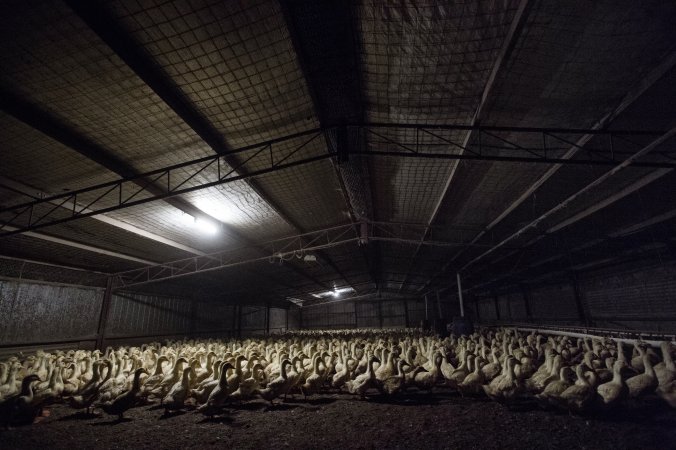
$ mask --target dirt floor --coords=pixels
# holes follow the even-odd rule
[[[110,416],[88,417],[63,405],[52,405],[39,423],[0,431],[0,448],[97,448],[163,448],[172,449],[197,448],[213,446],[235,448],[477,448],[485,449],[505,448],[676,449],[676,410],[670,410],[651,400],[608,414],[583,417],[543,410],[535,405],[525,405],[516,410],[485,399],[462,398],[441,388],[434,394],[408,393],[395,399],[372,397],[365,401],[342,394],[314,396],[305,400],[299,395],[270,409],[261,399],[226,409],[226,415],[209,419],[192,410],[165,417],[157,405],[146,405],[129,410],[123,423]]]

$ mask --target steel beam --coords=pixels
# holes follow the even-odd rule
[[[97,327],[96,344],[96,349],[103,350],[103,344],[105,337],[105,333],[109,312],[112,295],[113,278],[109,277],[107,281],[106,288],[104,292],[99,319]]]
[[[535,227],[541,222],[550,216],[566,207],[572,202],[585,193],[595,188],[601,184],[626,168],[635,160],[650,152],[670,139],[676,136],[676,126],[663,135],[644,147],[626,160],[619,164],[567,198],[563,201],[523,227],[514,233],[464,265],[459,271],[463,271],[468,267],[509,242],[520,236],[529,229]]]
[[[65,0],[68,5],[169,107],[218,155],[231,167],[236,177],[240,177],[280,218],[298,230],[301,228],[271,198],[251,175],[255,173],[247,170],[243,163],[237,160],[232,154],[232,149],[225,138],[185,95],[182,90],[162,67],[158,65],[142,45],[134,40],[132,36],[118,24],[104,6],[88,0]],[[236,233],[239,240],[250,244],[251,242],[240,234]],[[299,268],[293,268],[299,273],[304,273]],[[206,214],[199,212],[195,217]]]
[[[80,267],[73,266],[62,264],[57,264],[49,262],[35,260],[24,258],[15,257],[4,255],[0,255],[0,259],[16,261],[20,262],[46,266],[60,268],[70,270],[85,272],[108,277],[110,273],[103,272],[87,269]]]
[[[157,262],[133,256],[118,252],[105,249],[98,247],[69,240],[41,233],[31,232],[30,231],[21,233],[25,236],[34,238],[54,243],[103,255],[134,262],[146,265],[151,264],[157,264]],[[10,227],[6,227],[12,231],[16,231],[17,229]]]
[[[352,224],[341,226],[267,242],[248,247],[227,250],[211,254],[204,257],[197,256],[166,263],[149,266],[136,270],[121,272],[115,275],[116,288],[122,288],[152,283],[159,281],[184,277],[200,273],[208,272],[255,262],[268,262],[278,259],[293,258],[299,255],[352,242],[357,242],[358,238],[351,236]]]
[[[366,214],[372,219],[372,195],[370,191],[354,193],[355,189],[369,189],[364,186],[355,186],[344,178],[342,171],[346,165],[355,165],[355,161],[349,161],[350,148],[348,129],[342,124],[362,121],[364,116],[360,75],[360,62],[354,41],[352,5],[348,2],[333,0],[319,3],[282,0],[280,4],[295,53],[320,126],[325,127],[335,127],[335,133],[325,133],[325,142],[330,150],[333,146],[337,157],[335,162],[331,160],[351,220],[355,225],[355,232],[358,236],[360,231],[356,224]],[[376,271],[379,264],[377,246],[361,251],[375,286],[379,283]],[[352,200],[367,197],[371,204],[354,207]],[[349,282],[329,259],[332,266],[349,285]],[[322,21],[318,14],[328,19]],[[360,177],[369,179],[368,175]]]
[[[480,122],[482,114],[494,87],[498,75],[511,53],[519,37],[527,18],[530,0],[521,0],[517,8],[508,31],[506,35],[501,48],[494,63],[490,74],[483,91],[481,98],[473,115],[470,125],[475,126]],[[448,194],[453,179],[459,163],[459,161],[452,165],[451,171],[445,183],[441,194],[437,200],[430,218],[428,222],[429,227],[436,219],[443,203]],[[466,134],[463,140],[461,151],[462,153],[468,146],[476,129],[469,129]],[[421,247],[418,247],[411,261],[411,268],[414,264]],[[428,229],[423,239],[428,235],[430,229]]]
[[[0,108],[11,116],[68,148],[74,151],[124,179],[131,180],[133,184],[155,195],[160,195],[164,192],[163,188],[143,177],[131,166],[114,156],[110,151],[72,130],[56,117],[31,104],[26,100],[6,91],[0,91]],[[216,219],[198,209],[181,198],[175,197],[167,197],[163,199],[170,205],[195,217],[204,217],[214,222],[220,223]]]
[[[545,233],[550,234],[556,232],[585,218],[604,208],[613,204],[625,197],[637,191],[671,172],[674,169],[660,169],[650,173],[614,194],[601,201],[596,204],[591,206],[556,225],[548,229]]]
[[[595,123],[589,132],[583,134],[561,159],[570,160],[590,141],[592,137],[605,130],[610,123],[625,111],[669,71],[676,66],[676,52],[673,52],[626,94],[619,105]],[[527,199],[541,186],[556,173],[564,163],[563,161],[554,165],[525,191],[501,213],[483,230],[472,239],[472,243],[476,242],[510,214]],[[451,263],[457,259],[465,250],[462,250],[451,258]]]
[[[92,216],[92,218],[99,221],[152,240],[196,255],[207,255],[202,251],[137,227],[126,222],[101,214]],[[19,194],[38,200],[39,198],[26,192],[34,189],[23,184],[2,176],[0,176],[0,184],[4,187],[8,188]],[[58,205],[67,210],[81,209],[82,205],[77,205],[71,201],[67,201],[62,203],[50,203],[53,205]],[[93,210],[85,208],[81,210],[87,214]]]

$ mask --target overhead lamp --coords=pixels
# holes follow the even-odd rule
[[[212,235],[216,234],[218,230],[218,225],[209,220],[201,218],[196,218],[189,214],[184,212],[181,217],[181,221],[188,226],[208,235]]]
[[[196,218],[194,224],[195,228],[206,234],[213,235],[217,233],[218,229],[216,224],[208,220],[200,218]]]
[[[317,293],[311,293],[312,296],[316,298],[323,298],[332,297],[336,298],[343,294],[355,292],[354,288],[349,287],[345,287],[341,288],[334,287],[334,289]]]

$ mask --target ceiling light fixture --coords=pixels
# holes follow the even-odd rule
[[[317,293],[312,293],[311,295],[316,298],[323,298],[332,297],[336,298],[343,294],[355,292],[354,288],[349,287],[339,288],[334,287],[334,289]]]
[[[215,235],[218,231],[218,226],[213,222],[209,220],[201,218],[197,218],[187,213],[183,213],[181,217],[181,221],[186,225],[208,235]]]

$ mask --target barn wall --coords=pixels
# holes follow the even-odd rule
[[[520,323],[527,322],[546,325],[583,326],[662,333],[676,333],[676,264],[669,262],[658,266],[637,268],[630,265],[610,268],[601,271],[577,274],[579,305],[576,300],[575,285],[572,280],[547,285],[527,286],[526,292],[532,316],[527,316],[523,287],[516,287],[497,295],[500,317],[496,314],[493,296],[477,297],[478,322]]]
[[[12,352],[18,348],[92,348],[96,345],[97,331],[105,290],[101,288],[12,279],[0,279],[0,353]],[[223,337],[235,336],[237,331],[237,308],[233,305],[160,295],[123,292],[112,294],[104,334],[103,346],[144,343],[154,339],[160,340],[180,338],[188,336]],[[241,335],[260,335],[266,333],[266,307],[242,307]],[[270,332],[285,332],[287,325],[286,309],[270,308]]]
[[[308,329],[377,328],[392,328],[415,327],[420,326],[425,317],[425,303],[423,299],[392,300],[384,299],[379,301],[368,300],[344,301],[301,308],[302,321],[301,328]],[[430,322],[439,318],[439,308],[441,313],[449,322],[452,317],[459,314],[456,297],[441,297],[438,305],[436,298],[428,300],[428,308],[427,315]]]
[[[192,309],[191,302],[185,299],[155,295],[135,294],[126,293],[112,296],[105,334],[108,340],[114,340],[133,337],[144,338],[151,336],[175,336],[188,335],[191,330],[191,321]]]
[[[95,342],[100,310],[104,291],[99,288],[85,287],[13,280],[0,280],[0,345],[7,347],[15,345],[37,344],[49,342],[70,341],[73,346],[78,346],[81,340],[83,346],[92,347]],[[63,342],[62,347],[68,346],[69,342]]]
[[[266,312],[267,308],[264,306],[241,306],[241,332],[242,336],[260,336],[266,334]]]

